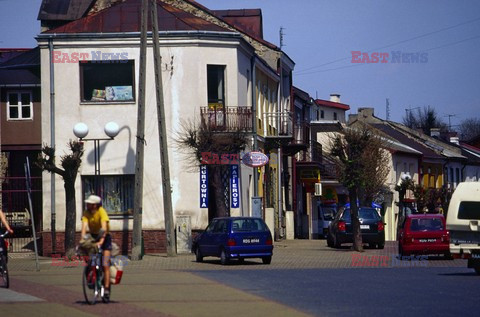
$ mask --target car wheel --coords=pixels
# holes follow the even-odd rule
[[[479,264],[475,266],[474,269],[478,276],[479,274],[480,276],[480,264]]]
[[[327,237],[327,246],[331,248],[333,247],[333,242],[329,234]]]
[[[338,241],[337,237],[336,236],[333,243],[335,248],[340,248],[341,246],[341,245]]]
[[[202,262],[203,260],[203,255],[202,255],[199,247],[197,247],[195,251],[196,258],[196,262]]]
[[[243,264],[245,259],[243,258],[238,258],[238,262],[241,264]]]
[[[447,260],[452,260],[454,259],[451,253],[449,252],[448,252],[444,254],[444,258]]]
[[[378,244],[377,245],[378,249],[384,249],[384,244],[382,243]]]
[[[227,265],[229,264],[229,260],[226,253],[224,249],[222,249],[221,252],[220,256],[220,260],[222,265]]]
[[[262,260],[263,264],[270,264],[272,259],[272,256],[266,256],[268,257],[263,257]]]
[[[374,249],[376,248],[376,244],[374,243],[369,243],[369,248]]]

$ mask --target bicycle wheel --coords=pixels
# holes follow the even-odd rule
[[[99,273],[99,281],[101,281],[101,296],[102,300],[104,303],[108,303],[110,301],[111,291],[111,285],[110,288],[109,295],[107,296],[105,296],[104,291],[105,293],[104,275],[105,277],[103,269],[104,268],[100,269],[98,273]]]
[[[0,285],[5,288],[9,288],[9,279],[7,263],[6,259],[4,254],[1,254],[0,257]]]
[[[97,281],[98,276],[95,266],[87,265],[84,270],[82,275],[82,279],[83,291],[86,302],[91,305],[94,305],[100,292]]]

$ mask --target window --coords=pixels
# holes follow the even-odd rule
[[[79,63],[80,67],[81,81],[81,101],[104,102],[134,101],[135,86],[134,83],[134,60],[119,60],[121,61],[97,62],[85,62]]]
[[[322,110],[321,109],[320,114],[321,119],[324,119],[325,115],[324,110]]]
[[[100,175],[98,176],[82,176],[83,184],[83,190],[84,198],[88,197],[91,194],[99,193],[99,195],[102,199],[103,206],[109,215],[133,215],[134,199],[134,175]]]
[[[209,106],[213,103],[214,107],[219,107],[223,108],[225,104],[225,85],[224,81],[225,81],[224,77],[225,73],[225,66],[219,65],[207,65],[207,79],[208,101]]]
[[[32,93],[29,91],[19,91],[17,92],[8,92],[7,109],[7,120],[33,120],[33,110]]]
[[[337,114],[335,111],[333,114],[333,120],[337,120]]]

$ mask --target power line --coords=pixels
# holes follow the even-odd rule
[[[314,71],[301,73],[300,74],[296,73],[294,74],[297,76],[307,75],[311,74],[318,73],[335,70],[351,67],[357,66],[368,65],[372,65],[368,63],[357,63],[359,64],[349,65],[331,69]],[[420,51],[425,52],[426,52],[446,47],[451,46],[471,40],[475,39],[480,38],[480,34],[476,36],[446,44],[436,47],[423,50]]]
[[[451,26],[447,27],[434,31],[430,32],[417,36],[404,40],[399,41],[395,43],[372,49],[371,49],[365,52],[370,52],[386,48],[393,46],[411,41],[425,37],[442,32],[464,25],[475,22],[480,20],[480,17],[475,19],[464,22]],[[322,64],[317,66],[313,66],[302,70],[299,70],[296,74],[304,72],[313,69],[325,66],[334,63],[341,61],[350,59],[352,57],[347,57],[343,58],[337,59],[336,60]]]

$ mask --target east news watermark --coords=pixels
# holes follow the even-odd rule
[[[351,51],[351,57],[352,55],[351,63],[362,63],[366,64],[377,63],[405,64],[421,64],[428,63],[428,53],[424,52],[405,52],[401,51],[381,52],[373,52]]]
[[[52,55],[52,63],[84,63],[88,62],[97,63],[128,63],[128,52],[103,52],[99,50],[95,51],[87,52],[68,52],[60,50],[53,50]]]
[[[78,255],[70,257],[64,256],[59,255],[61,254],[52,254],[52,261],[51,266],[64,267],[70,267],[85,266],[89,265],[90,256],[86,255]],[[104,262],[103,266],[108,265],[108,260],[110,261],[110,265],[122,266],[126,266],[128,263],[128,256],[118,255],[116,256],[112,256],[108,257],[104,257]],[[100,257],[95,257],[97,263],[92,263],[100,266],[100,261],[101,261]]]
[[[397,254],[387,255],[372,255],[352,254],[351,263],[351,267],[428,267],[428,255],[417,255],[401,256]]]

